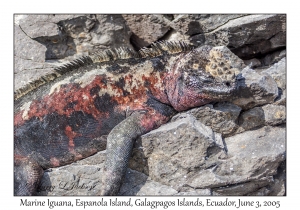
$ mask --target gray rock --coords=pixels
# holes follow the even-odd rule
[[[209,149],[209,144],[203,142],[198,145],[200,153],[192,154],[197,149],[192,140],[196,139],[195,132],[199,124],[190,117],[186,118],[180,119],[147,134],[143,136],[135,148],[141,152],[149,167],[149,176],[156,181],[168,185],[181,192],[189,192],[189,190],[183,190],[184,187],[197,188],[203,189],[208,188],[214,188],[214,192],[219,194],[226,193],[233,195],[247,194],[269,184],[272,180],[272,176],[276,174],[277,168],[281,161],[285,159],[285,127],[264,127],[258,130],[245,132],[225,139],[226,145],[227,155],[215,144],[214,148]],[[191,145],[187,154],[183,155],[178,145],[186,149],[186,144]],[[249,191],[242,190],[245,185],[249,186]],[[211,139],[206,137],[206,141],[211,142],[215,142]],[[242,183],[243,185],[236,187],[230,186]],[[227,187],[227,191],[219,187]],[[175,144],[175,139],[180,142]],[[184,158],[189,156],[189,161]],[[174,135],[180,135],[176,139]],[[177,130],[173,129],[177,126]],[[195,157],[198,157],[195,161]]]
[[[242,17],[239,17],[229,21],[225,24],[210,32],[205,35],[205,44],[222,45],[228,46],[237,56],[245,58],[250,58],[255,55],[264,54],[284,46],[286,45],[286,15],[281,15],[272,14],[270,15],[250,15]]]
[[[14,81],[14,88],[17,89],[27,84],[28,82],[36,79],[43,75],[47,74],[49,72],[53,69],[53,65],[45,63],[44,64],[45,58],[46,47],[27,36],[18,25],[15,24],[14,27],[15,31],[14,36],[15,36],[14,55],[15,64],[14,73],[15,74]]]
[[[132,195],[142,196],[165,196],[176,195],[177,191],[174,189],[166,185],[164,185],[154,181],[148,181],[143,185],[142,185],[138,192],[135,194]],[[126,195],[130,195],[132,194],[127,193]]]
[[[18,21],[19,25],[26,34],[31,38],[47,47],[46,55],[46,59],[60,59],[77,54],[86,54],[97,51],[97,50],[107,48],[108,46],[113,47],[127,46],[131,47],[129,40],[131,33],[124,20],[121,15],[28,15],[25,17]]]
[[[263,187],[254,192],[252,192],[246,195],[249,196],[264,196],[269,195],[270,191],[268,188],[269,187]]]
[[[262,69],[260,70],[256,70],[258,73],[263,74],[267,74],[271,76],[276,82],[278,87],[279,87],[279,92],[278,96],[275,100],[274,104],[279,105],[286,105],[286,58],[284,57],[276,63],[271,66],[272,67]],[[279,56],[274,58],[278,58],[279,60]],[[284,52],[286,51],[282,51],[280,52]]]
[[[268,177],[267,177],[258,181],[246,182],[244,183],[231,185],[223,187],[216,188],[212,189],[213,191],[213,195],[216,195],[221,196],[219,195],[226,196],[239,196],[246,195],[250,193],[252,193],[274,181],[272,176]]]
[[[272,182],[268,185],[259,189],[259,190],[252,192],[246,195],[253,196],[282,196],[286,195],[286,174],[285,167],[286,169],[285,162],[284,160],[280,165],[277,171],[277,174],[273,176],[273,182]]]
[[[94,155],[83,160],[73,163],[69,165],[51,169],[47,170],[44,174],[40,185],[38,189],[38,195],[56,195],[60,196],[69,195],[97,195],[100,193],[101,185],[102,169],[104,165],[105,155],[105,151],[101,151]]]
[[[58,35],[58,27],[52,20],[53,15],[26,15],[25,17],[21,19],[18,23],[19,27],[23,30],[26,35],[32,39],[45,36],[54,36]]]
[[[102,172],[100,167],[96,165],[97,166],[84,166],[72,163],[74,164],[69,165],[69,166],[53,169],[49,172],[45,172],[40,185],[38,189],[38,195],[56,195],[60,196],[71,195],[96,195],[100,193]]]
[[[286,195],[286,163],[284,160],[279,167],[277,173],[274,177],[274,183],[273,183],[269,186],[268,187],[269,190],[268,195],[273,196],[282,196]]]
[[[238,124],[239,126],[235,133],[241,133],[248,130],[251,130],[264,125],[271,125],[273,126],[285,123],[286,121],[286,110],[285,106],[272,104],[268,104],[261,107],[255,107],[246,111],[241,113],[239,117],[239,122]]]
[[[45,172],[38,190],[38,195],[42,196],[49,195],[55,196],[88,195],[95,196],[99,195],[101,188],[101,182],[105,158],[105,151],[101,151],[96,154],[95,155],[79,161],[70,165],[56,168],[50,169]],[[118,195],[124,195],[128,196],[137,195],[174,195],[178,193],[176,190],[170,187],[151,180],[149,177],[142,173],[129,169],[128,168],[125,178]]]
[[[264,66],[268,66],[278,62],[283,58],[286,57],[286,50],[279,50],[273,53],[271,53],[267,55],[262,59],[261,60],[261,61]]]
[[[158,17],[160,23],[170,26],[171,30],[170,29],[164,38],[167,40],[184,40],[188,42],[197,46],[204,44],[206,39],[206,34],[216,30],[223,25],[224,25],[230,21],[240,17],[247,16],[244,14],[179,14],[174,16],[174,20],[168,21],[164,18]]]
[[[239,118],[239,127],[236,132],[237,133],[239,133],[256,128],[261,126],[265,124],[265,117],[264,110],[260,107],[255,107],[242,113]]]
[[[278,87],[285,91],[286,87],[286,58],[282,58],[279,62],[274,64],[269,68],[261,72],[263,74],[269,74],[276,82]]]
[[[67,56],[70,56],[76,53],[75,44],[74,46],[73,40],[67,39],[64,32],[63,27],[60,21],[80,17],[84,17],[83,15],[79,16],[80,15],[61,15],[57,16],[53,15],[27,15],[26,17],[19,21],[19,25],[27,36],[39,43],[43,44],[47,49],[45,55],[47,59],[54,59],[63,58]]]
[[[185,185],[190,185],[190,176],[199,170],[211,167],[211,164],[216,158],[224,153],[222,149],[223,143],[220,134],[215,133],[208,127],[204,125],[191,116],[187,117],[167,124],[142,136],[137,142],[135,146],[133,155],[139,157],[140,162],[135,164],[136,159],[132,158],[129,164],[131,168],[140,171],[146,167],[141,167],[135,168],[136,166],[145,165],[148,167],[148,171],[143,171],[149,174],[150,178],[153,180],[172,187],[176,190],[178,190]]]
[[[193,44],[189,39],[190,38],[189,35],[186,35],[179,32],[171,28],[165,35],[163,38],[168,41],[183,41],[190,45],[194,45]],[[197,42],[202,43],[201,41],[197,40]]]
[[[170,28],[165,22],[163,22],[164,18],[163,15],[147,15],[135,14],[133,15],[123,15],[124,20],[125,19],[128,26],[132,32],[133,34],[131,38],[132,41],[136,47],[141,48],[147,46],[148,46],[153,42],[164,36]]]
[[[15,14],[14,17],[14,24],[19,25],[20,21],[25,18],[27,18],[28,15],[22,14]]]
[[[205,170],[201,170],[192,177],[188,185],[195,188],[216,188],[230,186],[236,184],[242,184],[248,182],[253,182],[269,180],[269,177],[275,175],[279,165],[285,158],[285,127],[268,127],[268,126],[254,131],[250,131],[227,138],[225,140],[227,147],[227,157],[215,162],[214,167]],[[233,187],[229,190],[225,191],[232,195],[239,195],[242,189]]]
[[[50,67],[50,65],[46,63],[45,64],[36,62],[33,62],[29,60],[25,60],[20,58],[15,58],[15,67],[19,69],[17,71],[14,75],[14,81],[15,85],[14,86],[14,90],[16,90],[24,86],[30,82],[35,80],[41,77],[42,76],[47,74],[53,71],[53,67]]]
[[[257,72],[247,67],[241,71],[241,75],[239,78],[238,84],[240,88],[238,92],[238,95],[236,99],[232,100],[232,102],[243,109],[249,109],[253,107],[270,103],[273,103],[275,98],[278,96],[278,88],[276,83],[270,75],[266,74],[259,75]]]
[[[134,196],[135,195],[139,196],[158,195],[174,195],[179,192],[174,189],[170,187],[151,180],[149,177],[142,173],[129,169],[128,168],[127,173],[124,182],[121,187],[120,191],[118,195]]]
[[[125,178],[118,194],[119,195],[136,195],[146,183],[148,180],[148,176],[144,174],[134,170],[130,169],[128,169],[126,173]]]
[[[33,15],[19,15],[15,17],[15,66],[14,70],[15,76],[15,89],[18,89],[33,80],[37,79],[46,74],[51,72],[56,65],[67,60],[71,60],[83,54],[88,54],[109,47],[118,47],[123,46],[128,47],[132,47],[129,40],[131,33],[125,21],[121,15]]]
[[[255,58],[248,60],[246,60],[244,61],[245,65],[250,66],[248,67],[253,68],[261,66],[261,64],[260,60],[259,60]]]
[[[273,126],[281,124],[286,122],[286,107],[281,105],[268,104],[268,105],[263,106],[262,108],[264,112],[265,120],[265,124],[267,125],[271,125]]]
[[[276,98],[274,103],[273,104],[277,105],[281,105],[286,106],[286,90],[283,90],[280,95]]]
[[[92,28],[90,33],[92,38],[90,42],[88,42],[94,46],[93,48],[95,52],[96,51],[100,49],[107,48],[127,47],[132,48],[132,46],[130,43],[130,38],[132,34],[129,27],[127,25],[126,20],[122,17],[124,16],[120,15],[114,14],[116,15],[97,15],[96,17],[98,21],[94,28]]]
[[[208,196],[212,195],[212,193],[210,189],[194,189],[188,188],[190,189],[186,189],[189,191],[187,191],[180,192],[174,195],[178,196]]]
[[[103,49],[108,48],[121,47],[119,46],[131,47],[129,39],[131,35],[130,29],[126,26],[126,22],[121,15],[84,15],[71,19],[61,20],[59,23],[63,29],[64,35],[67,39],[66,38],[67,43],[66,44],[75,50],[77,54],[85,54],[94,52]]]
[[[172,27],[177,31],[183,34],[186,34],[192,36],[201,33],[207,33],[217,29],[219,27],[225,24],[231,20],[235,19],[239,17],[246,16],[242,14],[195,14],[188,15],[190,14],[185,14],[183,15],[177,15],[173,21],[171,22],[173,23]]]
[[[36,62],[43,62],[45,61],[45,57],[46,47],[29,37],[20,27],[20,26],[15,24],[14,27],[15,32],[14,35],[15,36],[14,55],[18,58],[24,59]]]
[[[192,109],[184,113],[181,113],[173,117],[171,121],[174,121],[180,118],[183,118],[189,115],[196,117],[196,119],[208,126],[214,131],[218,133],[220,133],[226,136],[231,134],[236,130],[238,126],[237,124],[237,120],[241,110],[241,108],[235,105],[228,102],[225,102],[221,103],[216,103],[214,106],[210,104],[197,108]]]

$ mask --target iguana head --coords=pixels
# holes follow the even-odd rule
[[[227,100],[234,96],[237,89],[236,80],[236,76],[244,66],[243,61],[236,56],[226,47],[219,47],[203,46],[194,49],[177,60],[177,62],[173,65],[172,74],[173,78],[169,81],[167,81],[167,91],[168,97],[173,107],[178,111],[186,110],[186,109],[202,105],[214,101],[222,101]]]

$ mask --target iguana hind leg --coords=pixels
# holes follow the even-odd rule
[[[29,158],[23,157],[15,157],[14,166],[14,195],[17,196],[26,196],[33,195],[36,191],[44,172],[41,166],[33,160]]]
[[[134,113],[117,125],[110,133],[107,138],[106,159],[102,181],[103,186],[100,195],[116,195],[118,192],[123,180],[124,176],[126,172],[133,145],[136,138],[144,133],[143,127],[140,125],[140,121],[144,114],[144,112],[134,112]]]

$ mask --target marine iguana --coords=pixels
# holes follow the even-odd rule
[[[150,48],[144,48],[136,52],[130,49],[124,48],[108,50],[79,58],[65,65],[55,68],[53,72],[42,77],[15,91],[14,128],[14,195],[34,195],[45,169],[66,165],[94,154],[103,148],[103,137],[107,136],[106,159],[103,178],[101,195],[114,195],[118,193],[127,167],[134,141],[138,137],[166,123],[175,113],[212,102],[226,100],[233,96],[237,88],[236,81],[236,75],[242,68],[243,62],[225,47],[218,47],[204,46],[193,48],[183,42],[170,42],[165,41],[152,44]]]

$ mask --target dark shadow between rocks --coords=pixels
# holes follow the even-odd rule
[[[138,171],[147,175],[148,177],[149,173],[148,160],[144,153],[143,148],[143,146],[140,138],[138,138],[134,144],[133,150],[132,153],[131,158],[129,161],[129,168]]]
[[[50,179],[49,174],[46,172],[51,171],[51,169],[49,170],[44,170],[44,174],[42,180],[39,184],[38,186],[36,195],[41,196],[47,196],[49,192],[53,191],[56,186],[53,186]]]
[[[247,97],[251,97],[252,95],[250,91],[245,82],[246,79],[242,76],[242,73],[241,73],[239,74],[238,74],[236,78],[237,86],[237,90],[235,96],[236,98]]]
[[[72,56],[76,54],[76,46],[73,39],[70,37],[64,36],[62,37],[58,36],[55,36],[51,37],[41,37],[34,39],[38,42],[44,45],[47,49],[45,53],[45,59],[48,60],[58,59],[62,59],[68,56]]]
[[[36,41],[44,45],[47,49],[45,53],[45,59],[47,60],[58,59],[62,59],[69,56],[74,56],[78,50],[75,42],[79,43],[84,42],[86,38],[85,34],[92,30],[97,25],[99,25],[99,21],[97,20],[95,15],[91,15],[87,16],[82,16],[70,19],[62,20],[56,23],[57,25],[57,35],[53,36],[39,37],[35,38]]]
[[[254,130],[261,128],[265,125],[265,118],[264,109],[263,111],[262,107],[255,107],[253,108],[248,110],[241,113],[238,119],[238,124],[240,127],[240,129],[244,129],[241,131]]]
[[[138,46],[142,45],[147,46],[148,44],[148,43],[138,36],[135,34],[133,32],[130,38],[130,42],[134,49],[135,50],[137,51],[141,49],[142,48]]]
[[[126,172],[126,175],[122,185],[119,191],[118,195],[123,196],[135,196],[139,193],[141,189],[145,184],[147,182],[148,176],[147,176],[144,174],[128,168]]]
[[[274,102],[278,101],[282,98],[283,92],[282,88],[278,87],[278,95],[274,100]]]
[[[203,29],[199,22],[195,21],[196,22],[190,22],[188,31],[187,32],[188,35],[190,35],[190,41],[193,45],[198,46],[200,46],[204,44],[206,40]]]
[[[268,40],[259,40],[250,44],[246,44],[236,48],[229,46],[228,47],[232,52],[240,58],[244,60],[246,59],[250,59],[255,58],[260,59],[272,53],[277,51],[284,50],[285,48],[285,46],[279,46],[275,48],[272,48],[272,43]]]

